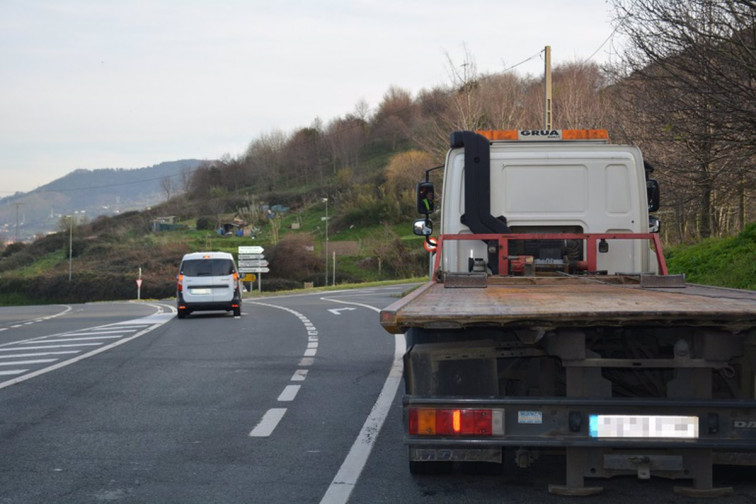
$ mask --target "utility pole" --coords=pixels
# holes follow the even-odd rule
[[[324,217],[325,223],[325,272],[324,285],[328,287],[328,260],[329,262],[328,250],[328,198],[326,197],[321,200],[325,203],[325,219]]]
[[[73,223],[73,214],[71,214],[69,221],[70,226],[69,231],[69,251],[68,256],[69,254],[68,261],[68,282],[70,283],[72,279],[72,245]]]
[[[15,243],[19,241],[19,212],[20,206],[24,204],[25,203],[17,203],[19,202],[15,203],[16,211],[15,235],[14,239]]]
[[[553,126],[552,117],[552,91],[551,68],[551,47],[546,45],[545,50],[545,102],[544,125],[544,130],[551,130]]]

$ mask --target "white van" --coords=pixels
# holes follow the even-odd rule
[[[193,311],[205,311],[218,310],[233,311],[234,316],[240,316],[242,301],[240,280],[237,268],[232,255],[225,252],[197,252],[184,255],[179,270],[177,281],[177,307],[179,320],[184,318]]]

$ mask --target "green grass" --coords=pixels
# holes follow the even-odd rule
[[[744,289],[756,290],[756,222],[748,225],[745,230],[736,236],[725,238],[711,238],[694,245],[679,246],[668,249],[666,255],[670,273],[685,274],[688,282]]]

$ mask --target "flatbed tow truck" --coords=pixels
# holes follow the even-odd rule
[[[431,281],[381,311],[380,322],[389,333],[405,333],[408,349],[404,359],[404,426],[411,473],[426,473],[460,463],[501,464],[506,448],[521,468],[535,464],[541,451],[565,454],[566,480],[549,485],[549,492],[564,495],[589,495],[601,492],[602,487],[586,485],[585,479],[626,475],[691,480],[691,486],[675,486],[676,492],[692,496],[722,496],[734,489],[714,486],[713,465],[756,465],[756,292],[690,284],[680,275],[668,275],[658,234],[659,221],[648,213],[658,208],[658,184],[649,177],[651,170],[636,147],[610,144],[604,130],[453,132],[445,165],[440,234],[436,241]],[[433,226],[428,216],[435,210],[434,186],[427,180],[418,184],[418,209],[426,217],[415,222],[415,232],[429,239]]]

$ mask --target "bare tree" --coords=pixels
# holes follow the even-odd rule
[[[686,179],[691,183],[699,209],[697,228],[702,237],[726,231],[729,219],[723,218],[730,201],[739,201],[740,227],[745,225],[746,211],[756,178],[754,167],[756,143],[751,132],[756,130],[756,5],[752,0],[693,0],[686,2],[671,0],[613,0],[620,20],[620,28],[631,42],[622,59],[622,81],[615,96],[624,98],[625,110],[642,110],[635,116],[646,124],[635,141],[664,143],[687,153],[687,162],[670,168],[678,179]]]
[[[161,187],[165,195],[166,200],[170,200],[173,195],[175,188],[173,177],[167,176],[161,179]]]

